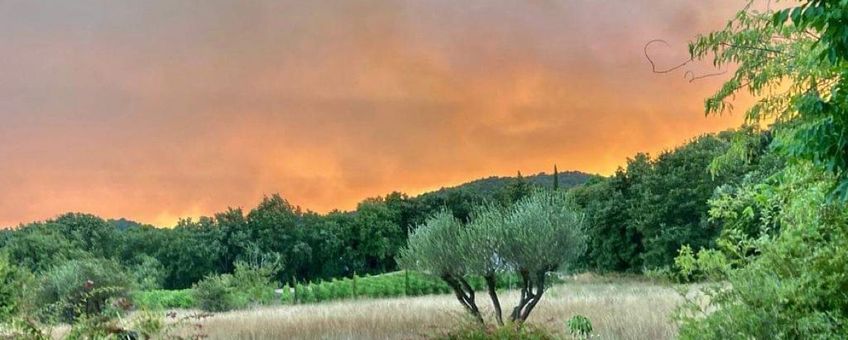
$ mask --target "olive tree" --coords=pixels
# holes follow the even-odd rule
[[[474,290],[466,279],[467,273],[467,267],[458,242],[463,228],[462,223],[449,212],[443,210],[428,218],[424,224],[419,226],[410,234],[407,247],[401,250],[398,260],[400,266],[408,270],[416,270],[439,277],[451,287],[455,294],[457,299],[463,306],[479,323],[484,323],[479,309],[476,303]]]
[[[510,321],[519,326],[525,322],[544,294],[547,275],[572,262],[585,251],[586,240],[583,214],[560,193],[540,191],[521,199],[510,207],[504,207],[488,204],[476,208],[469,222],[464,225],[448,213],[441,212],[431,217],[410,236],[408,246],[401,253],[399,264],[406,269],[417,270],[439,276],[452,287],[458,299],[479,323],[484,323],[475,301],[473,290],[466,280],[466,276],[476,275],[484,278],[498,324],[503,325],[502,310],[496,289],[497,274],[514,271],[522,280],[519,302],[510,315]]]
[[[586,234],[584,228],[584,217],[581,211],[561,194],[544,192],[539,192],[516,203],[507,214],[500,238],[503,242],[497,254],[514,271],[522,278],[521,297],[511,316],[512,322],[524,323],[541,298],[544,292],[547,274],[568,265],[578,258],[586,250]]]
[[[496,320],[499,325],[503,325],[502,309],[497,294],[497,274],[507,269],[507,265],[499,255],[499,250],[504,246],[504,239],[502,231],[506,221],[506,211],[500,206],[493,204],[484,204],[475,208],[472,214],[472,218],[469,222],[461,231],[455,243],[459,251],[459,255],[467,273],[483,277],[490,298],[492,302]]]

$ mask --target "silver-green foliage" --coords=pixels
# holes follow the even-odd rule
[[[537,191],[508,207],[504,207],[494,204],[485,204],[475,209],[469,222],[464,224],[445,211],[435,214],[410,235],[408,246],[401,251],[398,262],[402,268],[420,271],[441,277],[453,290],[464,307],[482,323],[475,301],[474,292],[465,278],[470,275],[481,276],[485,279],[498,323],[503,323],[496,291],[497,274],[509,271],[515,272],[520,278],[521,298],[511,317],[511,321],[520,323],[524,321],[541,298],[548,273],[566,267],[585,251],[586,241],[583,213],[560,192]]]
[[[502,244],[497,250],[496,255],[502,258],[507,265],[515,269],[531,272],[558,270],[573,261],[585,251],[586,237],[583,214],[561,194],[552,192],[538,192],[517,202],[506,214],[499,238]]]
[[[429,218],[424,225],[418,227],[410,234],[407,247],[401,250],[398,260],[400,266],[407,269],[420,271],[437,276],[452,275],[466,275],[467,264],[463,262],[458,241],[463,225],[450,212],[441,211]]]
[[[513,206],[505,208],[490,203],[476,208],[468,224],[463,224],[445,210],[432,216],[422,225],[415,229],[409,238],[408,246],[402,250],[398,261],[401,267],[424,272],[439,276],[446,274],[459,275],[475,274],[482,275],[492,271],[521,270],[532,272],[541,270],[550,271],[561,269],[583,253],[586,246],[585,222],[582,212],[559,193],[540,191],[516,202]]]

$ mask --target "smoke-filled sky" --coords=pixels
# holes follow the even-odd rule
[[[397,190],[413,194],[486,176],[549,171],[553,166],[607,175],[637,151],[659,152],[697,135],[737,125],[742,114],[704,118],[701,101],[723,80],[717,77],[689,84],[681,73],[653,74],[643,54],[643,44],[654,38],[666,39],[670,46],[652,45],[650,52],[661,68],[687,59],[686,42],[698,33],[718,28],[744,3],[740,1],[619,0],[317,1],[220,1],[216,0],[76,1],[0,0],[0,225],[9,226],[72,211],[90,212],[108,218],[124,217],[158,225],[172,225],[177,218],[210,214],[230,206],[250,209],[266,194],[278,192],[295,204],[317,211],[353,208],[360,199]]]

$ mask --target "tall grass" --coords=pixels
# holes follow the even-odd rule
[[[442,335],[460,325],[465,315],[453,295],[440,295],[383,299],[351,300],[312,304],[266,307],[218,314],[202,322],[204,329],[212,339],[415,339]],[[571,316],[578,314],[588,317],[594,326],[594,338],[607,339],[673,339],[677,331],[670,319],[671,312],[680,301],[679,295],[672,289],[646,281],[630,282],[618,280],[612,283],[572,282],[557,285],[549,289],[528,322],[562,336],[568,338],[566,323]],[[505,292],[503,303],[512,304],[518,300],[517,291]],[[480,295],[480,304],[486,313],[491,313],[487,299]]]

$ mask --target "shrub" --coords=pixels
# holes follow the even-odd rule
[[[11,263],[5,254],[0,254],[0,322],[6,321],[12,316],[21,311],[22,304],[28,290],[30,281],[32,281],[32,275],[25,269],[17,266]]]
[[[165,279],[166,273],[164,266],[155,258],[148,255],[139,255],[129,266],[129,270],[135,280],[137,288],[141,290],[153,290],[162,288]]]
[[[298,292],[302,293],[301,297],[302,301],[308,303],[317,302],[316,296],[315,295],[313,291],[314,290],[312,285],[307,285],[309,286],[304,286],[302,290]]]
[[[567,322],[567,327],[571,335],[578,338],[582,339],[586,339],[590,336],[593,331],[593,327],[591,321],[586,317],[582,315],[573,315]]]
[[[740,191],[750,191],[760,198],[751,205],[740,209],[753,210],[776,205],[781,209],[769,218],[780,222],[777,231],[768,219],[757,219],[725,229],[718,242],[722,252],[701,252],[694,254],[688,250],[681,251],[678,262],[683,274],[699,272],[725,278],[720,282],[701,284],[699,290],[707,297],[688,298],[678,313],[681,339],[775,338],[780,339],[848,339],[848,301],[845,297],[845,290],[848,285],[845,269],[848,264],[848,205],[828,198],[827,193],[833,182],[832,178],[813,168],[802,164],[789,166],[778,174],[780,182],[743,186]],[[734,196],[718,197],[711,212],[725,221],[733,220],[736,211],[716,204]],[[758,229],[756,238],[749,236],[745,231]],[[716,261],[718,255],[727,257]]]
[[[190,288],[183,290],[161,290],[141,291],[133,294],[133,301],[138,309],[154,310],[161,309],[168,309],[173,308],[188,309],[196,307],[193,292]]]
[[[233,293],[232,275],[226,274],[222,275],[210,275],[195,284],[193,288],[194,298],[199,308],[205,311],[215,312],[226,311],[240,307],[237,303],[236,298]]]
[[[202,325],[197,322],[211,315],[208,314],[193,314],[177,318],[173,316],[171,321],[165,321],[160,314],[147,311],[140,311],[131,320],[127,320],[106,315],[102,316],[82,316],[73,324],[64,338],[70,340],[95,339],[197,339],[207,338],[207,335],[202,333]],[[40,331],[35,324],[30,324],[28,328],[18,328],[26,332],[19,338],[38,340],[49,339],[44,332]]]
[[[382,297],[395,297],[407,295],[413,296],[429,294],[443,294],[451,292],[450,288],[439,278],[426,274],[409,271],[409,287],[407,292],[405,272],[400,271],[378,275],[361,277],[356,279],[356,285],[352,278],[334,279],[328,282],[297,284],[297,293],[288,292],[289,288],[285,288],[283,293],[279,298],[280,303],[302,303],[326,301],[359,297],[373,298]],[[504,275],[497,281],[497,287],[505,289],[509,287],[509,280],[514,280],[515,275]],[[485,288],[485,283],[480,279],[472,280],[472,287],[480,289]],[[306,290],[311,290],[311,295],[307,295]]]
[[[85,260],[73,260],[59,266],[54,267],[43,275],[40,281],[36,296],[37,306],[41,307],[43,317],[58,317],[64,321],[72,321],[83,314],[93,316],[102,314],[111,299],[126,298],[133,285],[132,281],[115,261],[100,259],[87,259]]]
[[[194,296],[199,308],[210,312],[224,311],[241,308],[254,304],[268,304],[274,301],[274,292],[276,287],[271,281],[271,274],[277,270],[276,266],[272,267],[241,262],[237,262],[234,274],[210,275],[194,285]]]
[[[234,288],[234,291],[244,296],[248,304],[267,304],[274,300],[274,293],[276,286],[271,280],[273,273],[277,270],[275,265],[271,267],[260,265],[250,264],[243,262],[236,262],[232,283]]]
[[[280,298],[280,303],[285,304],[290,304],[294,303],[294,296],[292,292],[291,291],[292,288],[288,286],[284,286],[281,291]]]
[[[320,301],[327,301],[333,299],[332,292],[330,287],[330,283],[323,282],[317,285],[317,300]]]

